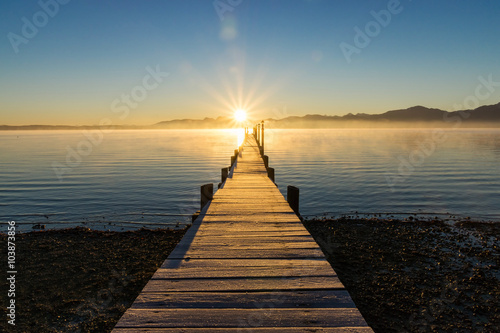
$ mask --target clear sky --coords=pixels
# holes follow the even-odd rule
[[[456,0],[358,0],[156,0],[142,1],[120,0],[47,0],[35,1],[0,1],[0,61],[0,124],[16,125],[29,124],[96,124],[105,117],[113,118],[113,123],[146,125],[169,119],[215,117],[232,114],[234,108],[244,108],[257,118],[312,114],[380,113],[389,110],[421,105],[449,110],[475,94],[479,76],[500,83],[499,0],[460,1]],[[500,100],[500,84],[496,84],[487,98],[481,93],[480,104],[497,104]]]

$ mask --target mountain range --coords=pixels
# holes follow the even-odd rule
[[[450,112],[421,106],[416,106],[405,109],[388,111],[381,114],[367,114],[363,113],[334,116],[311,114],[303,116],[292,116],[280,119],[264,119],[267,128],[309,128],[376,127],[380,128],[387,127],[453,127],[458,125],[465,127],[479,127],[500,128],[500,103],[493,105],[482,106],[472,110],[463,110]],[[180,119],[164,121],[148,126],[120,125],[110,126],[115,129],[211,129],[234,128],[235,124],[234,119],[227,117],[217,117],[219,118],[191,119]],[[99,128],[99,126],[36,125],[17,126],[0,125],[0,130],[46,130],[55,129],[59,130],[72,129],[90,129]]]

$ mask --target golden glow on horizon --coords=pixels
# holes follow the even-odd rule
[[[234,117],[237,122],[241,123],[246,121],[247,117],[246,111],[242,109],[237,109],[234,113]]]

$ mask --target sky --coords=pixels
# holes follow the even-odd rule
[[[417,0],[163,0],[136,1],[128,0],[47,0],[35,1],[0,1],[0,125],[56,124],[61,125],[93,125],[110,118],[114,124],[146,125],[173,119],[229,116],[238,108],[245,109],[252,118],[277,118],[310,114],[343,115],[349,113],[377,113],[419,105],[451,111],[460,107],[500,103],[500,84],[499,1]]]

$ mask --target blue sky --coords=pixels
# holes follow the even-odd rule
[[[1,20],[0,67],[0,124],[95,124],[108,116],[116,123],[144,125],[177,118],[199,118],[229,115],[237,108],[244,108],[256,118],[312,114],[380,113],[388,110],[420,105],[451,110],[474,93],[481,76],[500,83],[500,46],[498,42],[500,1],[459,1],[403,0],[399,1],[295,0],[220,0],[121,1],[43,0],[38,1],[5,1],[0,4]],[[368,45],[361,47],[347,59],[340,46],[343,42],[355,47],[356,26],[366,35],[366,26],[371,27]],[[147,79],[149,90],[144,88],[144,79],[149,73],[147,68],[167,73],[157,85]],[[500,88],[495,87],[488,98],[482,98],[479,104],[494,104],[500,101]],[[390,13],[387,7],[396,8],[384,25],[377,22],[372,13]],[[35,34],[25,36],[26,20],[38,30]],[[132,95],[132,104],[126,104],[122,95]],[[128,109],[126,113],[117,110],[118,106]],[[51,15],[39,3],[47,4]]]

